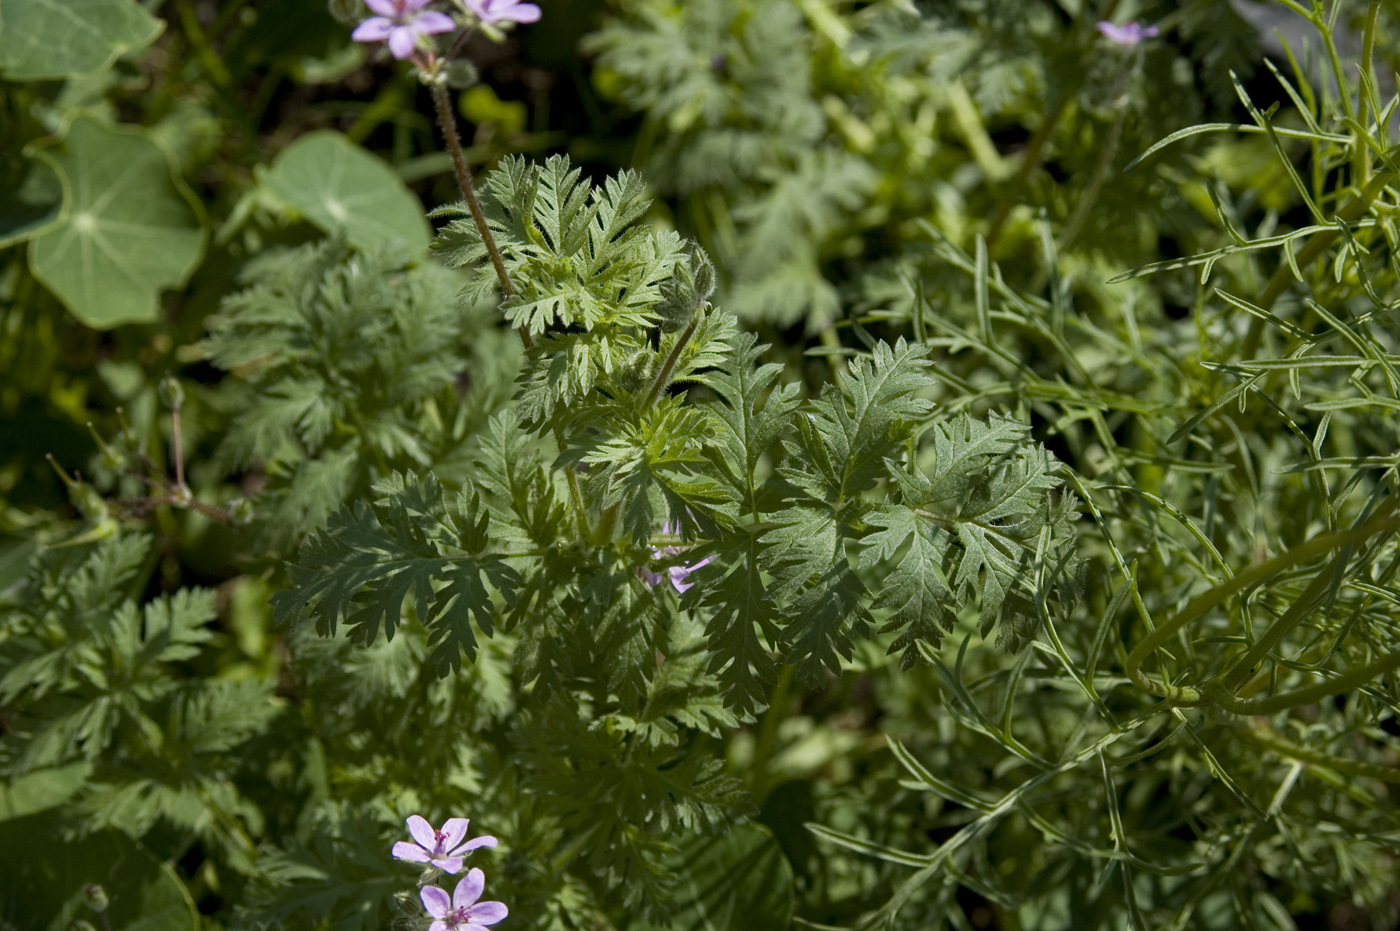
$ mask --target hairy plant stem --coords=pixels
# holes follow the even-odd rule
[[[496,273],[504,299],[508,300],[516,292],[505,266],[501,252],[495,240],[475,192],[470,172],[465,160],[447,88],[443,81],[434,79],[431,85],[438,121],[449,150],[459,188],[468,206]],[[586,537],[589,533],[587,514],[576,472],[571,468],[564,470],[579,534]],[[533,348],[534,343],[527,327],[522,324],[517,329],[525,349]],[[562,430],[556,428],[554,433],[559,452],[563,452],[566,445]],[[454,50],[466,40],[460,36]]]
[[[180,410],[178,408],[171,411],[172,431],[172,441],[176,472],[176,492],[186,491]]]
[[[596,823],[579,834],[552,859],[550,864],[552,873],[558,876],[574,858],[586,848],[588,842],[599,827]]]
[[[1071,95],[1066,91],[1061,96],[1050,115],[1030,139],[1019,167],[1011,181],[1012,188],[1020,188],[1026,181],[1042,164],[1045,147],[1066,111]],[[1004,199],[998,206],[985,238],[988,251],[992,250],[999,240],[1014,204]]]
[[[758,804],[762,804],[773,787],[774,775],[769,771],[777,744],[778,731],[782,722],[790,716],[793,710],[792,691],[794,676],[794,667],[786,664],[781,666],[777,679],[770,694],[768,707],[759,725],[754,747],[753,757],[749,767],[750,777],[749,792]]]
[[[573,468],[564,468],[566,480],[568,486],[578,534],[582,538],[589,538],[591,534],[587,513],[578,479],[577,471]],[[562,428],[556,426],[553,431],[558,450],[562,454],[566,447],[566,442]]]
[[[1111,96],[1116,113],[1107,141],[1103,146],[1089,183],[1069,219],[1061,231],[1056,244],[1057,250],[1062,252],[1068,249],[1080,232],[1098,198],[1109,167],[1117,151],[1127,111],[1124,99],[1127,81],[1136,65],[1125,68],[1119,77]],[[1141,61],[1141,55],[1132,57],[1135,64]]]
[[[459,188],[481,236],[499,281],[503,296],[507,300],[514,295],[515,289],[504,264],[501,252],[494,238],[474,189],[472,178],[464,157],[447,87],[441,80],[434,78],[430,83],[439,125],[449,150]],[[528,330],[523,325],[518,328],[523,343],[528,349],[534,344]]]
[[[700,318],[698,312],[676,343],[655,379],[648,394],[643,402],[642,411],[650,407],[661,390],[665,388],[668,382],[680,355],[696,331]]]

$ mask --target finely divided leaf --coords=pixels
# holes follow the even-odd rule
[[[703,605],[712,610],[706,628],[710,657],[708,671],[718,676],[726,704],[743,716],[752,715],[766,706],[769,692],[776,677],[776,664],[769,654],[780,642],[780,617],[774,596],[764,579],[761,563],[763,546],[754,534],[742,529],[729,535],[729,544],[716,554],[716,562],[727,569],[722,579],[704,589]]]
[[[324,530],[315,532],[302,548],[298,562],[288,567],[293,587],[272,598],[278,621],[297,621],[310,615],[322,635],[333,635],[340,621],[349,625],[352,639],[368,644],[377,640],[381,627],[390,639],[402,621],[403,602],[411,597],[419,620],[428,630],[435,650],[430,659],[439,676],[459,668],[461,651],[472,661],[476,650],[474,626],[491,636],[496,611],[492,591],[510,603],[520,578],[499,556],[481,553],[489,517],[470,498],[450,512],[431,474],[411,481],[396,475],[379,486],[383,495],[372,508],[361,502],[337,512]]]
[[[934,385],[924,347],[906,343],[901,339],[894,347],[878,342],[872,355],[853,362],[846,383],[848,398],[830,393],[812,405],[813,412],[798,423],[801,430],[797,462],[782,474],[811,496],[842,507],[885,477],[883,459],[897,455],[919,421],[927,416],[934,404],[919,394]]]

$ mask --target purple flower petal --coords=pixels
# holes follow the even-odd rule
[[[381,16],[388,17],[394,17],[400,14],[401,11],[395,3],[391,0],[364,0],[371,10]]]
[[[468,919],[468,927],[476,924],[484,926],[496,923],[508,916],[508,909],[503,903],[495,901],[478,902],[469,910]]]
[[[453,851],[461,842],[466,835],[470,820],[463,818],[450,818],[444,824],[441,830],[442,840],[441,849],[445,851]]]
[[[401,841],[394,844],[392,851],[392,856],[398,859],[409,860],[415,862],[429,862],[431,856],[423,848],[416,844]]]
[[[1124,47],[1131,47],[1136,45],[1144,39],[1157,36],[1159,31],[1157,27],[1153,26],[1145,27],[1135,22],[1129,22],[1121,25],[1106,21],[1101,21],[1096,24],[1096,28],[1107,38],[1117,44]]]
[[[454,31],[457,27],[456,23],[447,15],[437,11],[429,11],[419,14],[413,21],[412,28],[420,34],[427,35]]]
[[[710,556],[690,566],[679,566],[671,567],[668,571],[671,583],[678,593],[684,593],[696,583],[684,581],[688,575],[713,561],[715,557]]]
[[[682,594],[690,589],[696,583],[684,581],[691,570],[686,567],[671,567],[668,571],[671,583],[677,592]]]
[[[483,871],[478,868],[473,868],[467,874],[456,886],[453,893],[452,904],[457,909],[469,908],[478,900],[484,888],[485,877]]]
[[[463,858],[455,856],[433,858],[430,862],[433,865],[447,873],[454,874],[460,872],[464,864]]]
[[[397,59],[402,60],[408,58],[414,51],[417,40],[417,32],[410,26],[398,26],[391,31],[388,41],[390,52]]]
[[[352,40],[359,42],[377,42],[386,40],[395,27],[392,20],[382,17],[373,17],[361,23],[352,33]]]
[[[472,839],[453,851],[453,853],[467,853],[476,849],[484,847],[496,847],[498,842],[494,836],[485,835]]]
[[[655,587],[661,583],[666,577],[661,574],[653,571],[646,567],[642,566],[638,568],[638,573],[646,584],[651,587]]]
[[[537,22],[541,17],[541,9],[538,5],[530,3],[518,3],[502,17],[519,23],[524,24]]]
[[[435,918],[444,919],[449,915],[452,909],[452,902],[445,890],[438,887],[429,885],[424,887],[421,891],[420,896],[424,906],[428,913]]]
[[[541,16],[541,10],[536,4],[519,2],[519,0],[467,0],[468,8],[485,22],[492,23],[503,21],[511,21],[519,23],[530,23],[538,21]]]
[[[412,815],[405,820],[412,838],[427,851],[431,851],[435,849],[437,843],[436,832],[428,821],[419,815]]]
[[[440,920],[435,920],[430,924],[428,931],[452,931],[446,921]]]

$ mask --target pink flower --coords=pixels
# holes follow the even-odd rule
[[[1155,26],[1143,26],[1135,22],[1118,25],[1108,21],[1099,21],[1096,28],[1110,40],[1123,47],[1131,47],[1140,43],[1143,39],[1156,37],[1160,30]]]
[[[477,902],[484,889],[485,873],[474,867],[456,886],[450,899],[444,890],[435,886],[425,886],[421,891],[422,902],[429,915],[435,919],[430,926],[429,931],[454,931],[458,929],[484,928],[505,918],[509,912],[505,904],[495,901]]]
[[[713,561],[715,557],[712,555],[691,565],[673,566],[667,570],[671,583],[678,593],[684,593],[696,583],[684,581],[688,575]]]
[[[392,849],[392,857],[416,862],[429,863],[449,873],[458,873],[463,867],[463,854],[482,847],[496,847],[497,839],[492,836],[483,836],[461,843],[466,836],[469,820],[462,818],[452,818],[446,821],[441,831],[436,831],[422,816],[412,815],[406,822],[411,835],[416,843],[396,842]]]
[[[668,567],[665,576],[645,566],[637,566],[637,572],[648,586],[655,587],[669,577],[670,582],[678,593],[684,593],[696,583],[686,581],[688,575],[713,561],[715,556],[710,556],[693,564]],[[652,558],[658,560],[684,552],[684,547],[672,546],[652,547]],[[669,523],[662,527],[662,534],[672,535],[678,532],[677,528]]]
[[[466,6],[485,23],[492,24],[501,21],[509,21],[519,23],[536,23],[541,17],[541,9],[538,5],[518,0],[465,0]]]
[[[362,22],[352,34],[352,39],[361,42],[378,42],[387,40],[390,51],[396,59],[402,60],[411,56],[421,36],[454,31],[457,27],[453,20],[443,13],[422,10],[431,0],[365,0],[372,11],[379,14]]]

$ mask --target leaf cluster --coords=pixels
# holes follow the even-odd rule
[[[359,251],[334,238],[295,249],[270,251],[249,264],[243,273],[245,288],[226,299],[212,325],[207,345],[211,360],[236,376],[221,403],[235,412],[218,454],[230,468],[256,466],[268,476],[259,510],[271,540],[284,544],[319,526],[344,501],[396,467],[423,467],[438,459],[445,387],[452,385],[467,356],[467,338],[480,328],[479,320],[459,308],[457,277],[431,264],[408,264],[392,255]]]
[[[150,568],[150,539],[139,535],[121,535],[91,546],[54,550],[35,559],[26,579],[0,613],[0,706],[5,709],[9,732],[0,762],[8,779],[40,778],[80,763],[84,778],[71,802],[80,818],[73,827],[81,833],[114,826],[139,839],[160,822],[199,837],[246,870],[252,852],[242,822],[256,826],[262,815],[228,780],[241,763],[237,750],[266,731],[279,710],[267,683],[213,678],[180,679],[172,673],[206,651],[216,607],[213,591],[187,588],[142,604],[135,599]]]

